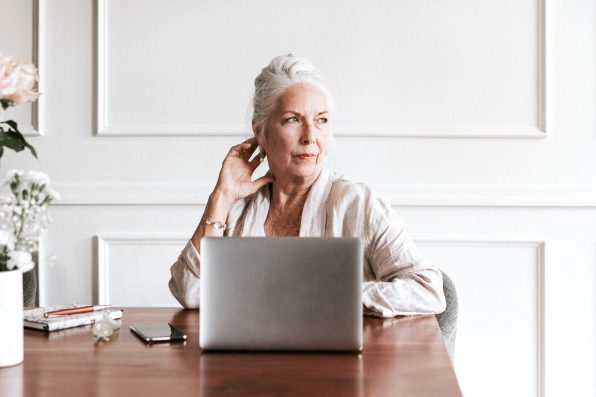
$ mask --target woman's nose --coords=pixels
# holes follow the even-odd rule
[[[307,123],[306,125],[305,123],[303,130],[302,143],[306,145],[315,143],[316,141],[316,130],[312,124],[311,123]]]

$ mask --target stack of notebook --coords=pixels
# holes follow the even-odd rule
[[[86,305],[74,304],[62,305],[31,309],[23,311],[24,326],[28,328],[32,328],[50,332],[51,331],[75,327],[92,324],[101,319],[106,312],[113,319],[118,319],[122,318],[122,310],[107,308],[102,310],[83,313],[52,317],[45,317],[45,313],[51,312],[59,310],[77,308]]]

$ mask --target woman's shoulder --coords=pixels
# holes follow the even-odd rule
[[[333,179],[333,183],[329,197],[330,210],[332,215],[349,221],[353,223],[361,222],[370,226],[369,230],[374,231],[383,230],[390,225],[398,229],[404,227],[403,222],[395,212],[388,200],[380,194],[372,187],[365,183],[355,182],[344,176],[335,174]]]
[[[402,223],[395,213],[390,203],[372,187],[365,183],[359,182],[355,182],[344,176],[335,174],[333,178],[328,201],[328,214],[338,220],[342,219],[352,224],[357,224],[368,225],[365,229],[373,232],[392,224],[397,227],[401,227]]]
[[[356,205],[360,207],[376,206],[379,201],[385,201],[377,192],[377,191],[367,184],[362,182],[356,182],[343,175],[332,173],[332,185],[330,190],[329,199],[332,203],[340,205]]]
[[[353,181],[346,176],[333,172],[331,175],[332,186],[331,187],[330,194],[351,199],[361,199],[377,195],[373,188],[366,183]]]

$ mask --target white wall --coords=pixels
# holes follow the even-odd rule
[[[335,168],[355,180],[367,182],[389,198],[424,252],[453,277],[459,290],[461,306],[455,366],[465,396],[584,396],[596,394],[596,310],[596,43],[596,3],[586,0],[429,1],[302,1],[227,1],[55,0],[23,1],[0,0],[0,52],[38,62],[42,76],[39,108],[23,107],[12,114],[23,126],[41,156],[38,162],[26,153],[6,153],[2,159],[1,172],[16,168],[48,171],[63,200],[51,208],[54,220],[45,249],[58,257],[53,265],[41,264],[41,303],[108,301],[117,305],[175,305],[167,290],[168,269],[198,221],[224,154],[248,132],[248,106],[253,78],[272,56],[288,51],[309,57],[324,72],[337,103]]]

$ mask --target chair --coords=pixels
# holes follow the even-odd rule
[[[455,344],[457,327],[458,307],[458,301],[457,292],[454,284],[447,274],[441,271],[443,276],[443,289],[446,301],[446,310],[442,313],[435,315],[442,333],[445,344],[449,355],[453,362],[455,351]]]

